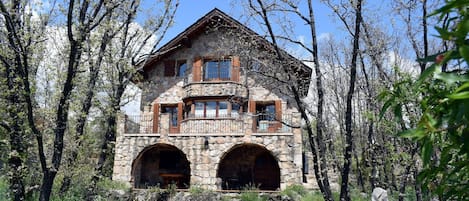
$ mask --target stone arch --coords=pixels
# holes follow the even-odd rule
[[[166,188],[171,184],[175,184],[177,188],[184,189],[189,188],[190,182],[190,164],[185,153],[176,147],[169,144],[158,143],[148,147],[141,151],[133,162],[132,167],[132,172],[133,184],[135,188],[142,188],[155,187]]]
[[[221,189],[226,190],[239,190],[249,186],[257,187],[261,190],[275,190],[280,188],[280,170],[277,159],[273,156],[271,152],[264,147],[260,145],[249,143],[242,144],[239,144],[234,146],[222,156],[219,163],[216,177],[221,178]]]

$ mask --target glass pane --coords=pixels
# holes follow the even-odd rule
[[[204,103],[202,102],[195,102],[195,117],[203,117],[204,115]]]
[[[222,102],[219,102],[219,112],[218,110],[219,117],[226,117],[228,113],[228,103],[224,101],[220,101]]]
[[[181,77],[185,76],[185,73],[187,69],[187,65],[186,63],[183,63],[179,64],[178,74],[177,76]]]
[[[239,104],[233,103],[232,106],[231,116],[233,117],[237,117],[239,116],[240,106]]]
[[[171,107],[171,125],[173,126],[177,126],[178,124],[178,111],[177,107],[173,107],[172,109]]]
[[[266,107],[266,111],[265,111],[267,115],[267,120],[273,121],[274,119],[275,121],[275,105],[267,105]]]
[[[206,102],[206,117],[216,117],[216,108],[217,102],[213,101],[209,101],[211,102]]]
[[[216,61],[209,61],[205,63],[205,69],[204,76],[205,80],[215,79],[218,78],[218,62]]]
[[[222,60],[224,61],[220,61],[220,78],[223,79],[230,79],[230,71],[231,61],[229,60]]]

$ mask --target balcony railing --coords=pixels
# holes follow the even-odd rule
[[[153,115],[126,115],[125,118],[124,123],[125,121],[124,133],[133,134],[141,133],[142,134],[146,134],[153,133]]]
[[[211,133],[246,133],[247,129],[251,129],[252,133],[291,133],[293,128],[298,128],[298,121],[294,122],[291,114],[283,115],[281,120],[278,120],[271,116],[262,115],[254,115],[243,113],[245,114],[227,114],[215,116],[210,116],[193,115],[181,121],[179,127],[179,133],[183,134],[185,133],[189,134],[194,133],[200,134]],[[155,130],[153,118],[153,114],[147,114],[143,115],[127,115],[124,121],[125,125],[124,129],[124,133],[129,134],[161,134],[161,131],[166,132],[170,126],[169,115],[161,115],[158,124],[158,130]],[[164,121],[166,125],[161,125]]]
[[[186,119],[181,122],[181,130],[180,128],[181,133],[202,133],[200,134],[207,133],[241,133],[245,132],[245,126],[243,120],[238,119],[224,118],[212,118],[214,119],[206,118],[201,119],[197,118],[195,119]]]
[[[285,133],[292,132],[292,128],[295,127],[299,127],[299,125],[295,124],[293,121],[292,114],[282,115],[281,119],[277,119],[275,115],[267,114],[259,114],[254,116],[253,121],[253,132],[262,133]]]

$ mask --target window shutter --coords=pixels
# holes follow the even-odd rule
[[[156,102],[153,106],[153,133],[158,133],[159,116],[159,104],[157,103]]]
[[[257,113],[256,112],[256,102],[252,100],[250,100],[249,103],[249,112],[253,114]]]
[[[231,72],[232,70],[231,74],[232,72],[231,80],[235,82],[239,82],[240,74],[240,63],[239,56],[233,56],[232,59],[232,67]]]
[[[201,81],[202,64],[202,58],[198,57],[196,58],[195,59],[193,65],[193,80],[194,82],[198,82]]]
[[[173,60],[168,60],[164,62],[164,76],[167,77],[175,76],[176,75],[175,70],[175,61]]]
[[[178,104],[178,133],[181,125],[181,122],[183,118],[183,108],[184,106],[182,102],[181,102],[179,103]]]
[[[276,100],[275,103],[275,107],[276,117],[275,117],[277,121],[279,121],[276,126],[277,126],[277,129],[281,128],[282,124],[282,104],[281,100]]]
[[[256,102],[252,100],[250,100],[249,103],[249,111],[251,114],[255,114],[256,112]],[[253,132],[257,132],[257,118],[259,117],[253,116],[252,129]]]

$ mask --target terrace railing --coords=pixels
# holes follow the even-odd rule
[[[262,115],[242,114],[220,115],[216,116],[201,116],[193,115],[188,117],[180,122],[180,126],[179,133],[183,134],[185,133],[189,134],[194,133],[202,134],[209,133],[239,133],[246,133],[247,129],[251,129],[252,133],[289,133],[293,131],[292,129],[298,127],[298,122],[294,122],[291,114],[282,115],[282,119],[276,119],[273,117]],[[171,122],[169,115],[161,115],[158,122],[157,130],[155,130],[154,123],[153,114],[138,115],[126,115],[124,121],[125,122],[124,133],[129,134],[161,134],[161,132],[167,132]]]

